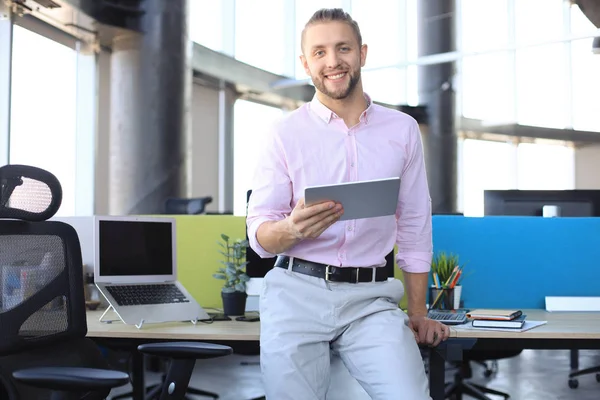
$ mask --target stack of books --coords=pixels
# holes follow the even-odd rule
[[[467,313],[467,317],[473,320],[472,326],[476,328],[503,328],[522,329],[526,320],[526,315],[520,310],[510,310],[480,309],[476,309]]]

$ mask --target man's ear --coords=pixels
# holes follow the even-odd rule
[[[299,57],[303,67],[306,73],[306,74],[310,76],[310,69],[309,69],[306,57],[304,55],[300,55]]]
[[[361,47],[360,51],[361,61],[361,67],[364,67],[366,62],[368,47],[365,43]]]

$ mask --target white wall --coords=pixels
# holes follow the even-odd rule
[[[576,148],[575,153],[575,189],[600,189],[600,145],[595,144],[593,145],[588,145]]]
[[[219,202],[218,168],[219,164],[219,94],[217,90],[194,83],[192,90],[192,131],[191,174],[191,197],[213,196],[213,202],[207,206],[207,211],[217,211]]]
[[[110,53],[103,51],[98,55],[97,61],[98,81],[98,98],[97,129],[95,145],[95,179],[94,214],[100,215],[108,214],[109,204],[109,143],[110,121]]]

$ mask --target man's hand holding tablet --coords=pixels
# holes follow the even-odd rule
[[[343,210],[342,205],[333,201],[324,201],[306,207],[304,198],[301,197],[289,216],[286,220],[288,224],[288,228],[291,234],[298,239],[315,238],[319,237],[325,230],[338,221],[343,214]]]

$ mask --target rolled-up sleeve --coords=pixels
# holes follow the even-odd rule
[[[256,235],[259,226],[265,222],[281,220],[291,213],[292,191],[291,181],[289,176],[284,148],[279,133],[282,126],[278,122],[266,136],[265,140],[261,145],[261,150],[257,160],[251,187],[252,191],[248,205],[246,222],[250,247],[262,258],[277,256],[265,250],[258,241]]]
[[[421,135],[417,122],[411,118],[411,126],[409,130],[410,139],[407,146],[407,160],[401,178],[397,212],[397,231],[396,242],[398,250],[396,258],[397,266],[407,272],[421,273],[430,271],[433,251],[432,240],[431,201],[426,173]]]

